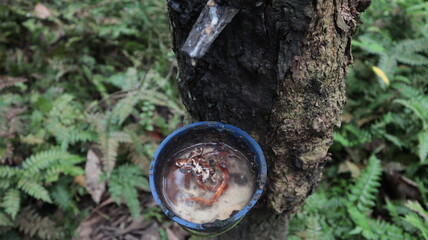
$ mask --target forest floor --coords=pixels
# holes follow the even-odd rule
[[[165,1],[151,0],[52,0],[41,3],[24,0],[2,0],[0,7],[0,239],[189,239],[190,235],[168,219],[153,202],[147,178],[150,162],[157,147],[163,138],[182,125],[185,112],[176,89],[177,73],[176,62],[171,47],[166,5]],[[331,149],[332,159],[326,166],[322,183],[290,222],[290,239],[428,239],[428,67],[428,4],[422,0],[376,0],[362,17],[364,22],[352,43],[354,62],[346,81],[348,101],[344,111],[342,125],[334,134],[334,143]]]

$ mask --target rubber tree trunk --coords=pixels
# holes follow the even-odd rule
[[[332,133],[334,128],[340,125],[342,109],[346,99],[344,79],[346,75],[348,65],[352,63],[351,48],[351,36],[355,33],[360,22],[360,13],[370,5],[370,0],[243,0],[217,1],[218,5],[227,5],[239,10],[237,14],[221,33],[204,56],[194,61],[181,49],[207,0],[169,0],[168,3],[174,50],[178,59],[179,77],[178,87],[183,101],[191,116],[197,121],[210,120],[219,121],[235,125],[248,132],[259,142],[265,152],[268,162],[268,185],[264,196],[258,207],[233,230],[219,238],[230,239],[286,239],[287,223],[290,215],[296,212],[320,181],[323,166],[329,158],[328,150],[332,143]]]

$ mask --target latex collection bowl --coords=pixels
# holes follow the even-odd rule
[[[178,129],[165,138],[158,148],[151,163],[149,176],[151,191],[157,205],[159,205],[167,216],[191,232],[198,235],[212,236],[220,234],[234,227],[254,206],[262,194],[266,182],[267,168],[263,153],[257,142],[245,132],[238,128],[231,125],[218,122],[197,122]],[[195,223],[184,220],[175,214],[168,206],[162,194],[162,182],[164,177],[161,170],[168,166],[164,164],[173,164],[171,160],[171,156],[183,149],[199,143],[205,143],[208,142],[215,143],[222,142],[244,153],[249,160],[256,171],[256,184],[254,193],[248,203],[244,208],[233,214],[229,218],[208,223]]]

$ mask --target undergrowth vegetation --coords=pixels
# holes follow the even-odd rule
[[[50,0],[40,4],[24,0],[5,1],[0,4],[0,239],[71,239],[80,221],[102,200],[109,196],[118,204],[125,204],[134,218],[163,218],[158,208],[152,207],[142,211],[138,197],[140,191],[149,191],[147,175],[150,160],[160,140],[178,126],[182,120],[184,111],[179,101],[174,81],[176,73],[175,62],[171,49],[165,1],[149,0],[114,0],[94,1]],[[428,239],[428,80],[428,4],[422,0],[376,0],[363,16],[363,24],[353,42],[354,63],[347,80],[348,101],[343,118],[343,125],[334,133],[333,158],[325,170],[324,180],[299,213],[290,221],[290,239]]]
[[[323,181],[316,192],[309,197],[301,212],[292,219],[290,225],[290,239],[428,239],[428,200],[428,157],[428,11],[428,3],[422,0],[394,1],[379,0],[372,2],[372,6],[363,15],[363,23],[358,34],[353,41],[354,65],[347,79],[348,100],[343,117],[342,127],[334,133],[334,144],[332,148],[333,160],[327,167]]]
[[[141,1],[126,0],[116,1],[74,1],[54,0],[39,4],[23,0],[0,3],[0,213],[0,239],[19,239],[24,236],[33,239],[71,239],[79,223],[91,209],[87,203],[92,201],[99,202],[103,193],[90,189],[100,189],[99,184],[105,184],[112,199],[119,204],[124,203],[136,219],[142,215],[137,191],[149,191],[147,176],[149,161],[160,139],[180,124],[184,111],[179,103],[174,81],[176,70],[170,44],[165,3],[157,0]]]

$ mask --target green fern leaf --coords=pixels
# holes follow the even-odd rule
[[[319,216],[315,215],[312,215],[308,217],[307,222],[307,229],[305,232],[305,239],[308,240],[333,240],[334,238],[332,234],[332,229],[324,229],[322,228],[328,225],[322,223],[325,223],[325,220]]]
[[[54,203],[60,207],[62,209],[67,211],[67,210],[71,209],[78,212],[77,208],[73,202],[71,193],[70,192],[66,185],[58,183],[52,188],[51,195]]]
[[[412,201],[407,201],[407,204],[406,202],[405,206],[413,211],[418,214],[425,219],[425,220],[428,225],[428,212],[418,203],[420,202]]]
[[[409,223],[421,232],[423,236],[426,240],[428,240],[428,228],[426,220],[425,222],[415,213],[412,212],[407,214],[403,217],[404,221],[405,221]]]
[[[414,201],[408,201],[405,205],[414,212],[407,213],[403,218],[406,221],[419,230],[425,239],[428,240],[428,211],[425,210],[418,202]]]
[[[393,101],[395,102],[393,103],[398,103],[406,107],[414,112],[416,116],[417,116],[422,120],[423,128],[424,129],[428,129],[428,106],[425,106],[422,102],[415,100],[411,100],[397,99]]]
[[[53,240],[64,239],[65,235],[65,230],[62,228],[56,226],[56,222],[52,221],[49,217],[43,217],[38,214],[35,210],[30,207],[26,207],[21,210],[20,214],[16,218],[15,223],[20,231],[31,237],[38,236],[36,237],[40,239]]]
[[[0,166],[0,177],[7,178],[9,178],[15,175],[16,171],[17,170],[7,166]]]
[[[136,219],[140,219],[140,215],[141,211],[140,203],[138,199],[138,194],[136,188],[130,185],[124,185],[123,188],[123,197],[125,200],[125,202],[132,216]]]
[[[126,164],[120,166],[113,171],[110,177],[109,182],[109,191],[113,200],[115,200],[117,204],[120,204],[123,199],[130,211],[132,216],[137,219],[140,217],[141,208],[140,207],[140,203],[138,199],[138,195],[137,188],[141,188],[147,190],[149,189],[149,185],[147,179],[143,176],[143,172],[135,165]]]
[[[428,151],[428,130],[424,130],[426,131],[421,131],[418,135],[418,142],[419,140],[418,149],[418,154],[421,162],[423,162],[427,159]]]
[[[132,142],[132,140],[128,134],[124,132],[111,132],[113,133],[103,134],[105,133],[100,134],[100,137],[101,149],[104,155],[102,159],[104,171],[109,174],[113,169],[115,165],[116,161],[117,153],[119,145],[122,142]]]
[[[409,53],[400,53],[399,55],[395,56],[398,61],[407,64],[417,66],[428,64],[428,58],[416,53],[411,53],[407,52]]]
[[[361,174],[358,178],[355,183],[351,188],[350,194],[348,195],[348,199],[357,206],[357,209],[367,214],[375,204],[374,200],[378,191],[377,187],[380,186],[380,177],[382,170],[380,163],[380,160],[376,158],[373,154],[369,159],[367,167]]]
[[[0,227],[14,226],[12,225],[14,225],[12,221],[11,221],[7,215],[1,212],[0,213]]]
[[[380,44],[366,36],[361,36],[359,41],[354,40],[352,41],[352,45],[359,47],[368,52],[373,54],[380,55],[384,54],[386,53],[386,49]]]
[[[44,179],[45,177],[46,182],[52,182],[57,181],[61,173],[62,174],[73,176],[76,176],[81,175],[85,173],[83,169],[80,167],[72,165],[68,165],[63,164],[65,165],[53,166],[49,168],[48,168],[44,174]]]
[[[5,212],[9,214],[12,218],[13,219],[15,218],[20,208],[20,191],[16,189],[9,189],[3,198],[2,206],[5,210]]]
[[[4,179],[0,179],[0,189],[8,189],[10,186],[12,181],[10,180],[12,179],[8,179],[6,178]]]
[[[385,55],[381,55],[379,60],[378,67],[379,68],[383,70],[384,72],[388,77],[388,78],[392,79],[396,70],[397,66],[397,61],[394,57],[384,54]],[[384,82],[378,76],[378,78],[382,83]],[[381,86],[383,86],[382,84]]]
[[[377,239],[377,235],[374,231],[373,226],[370,224],[369,219],[366,215],[362,213],[359,209],[348,202],[347,204],[347,208],[349,215],[357,227],[353,230],[353,234],[357,234],[362,233],[362,235],[366,238],[370,240],[373,239]]]
[[[124,132],[112,132],[108,134],[110,138],[112,138],[116,140],[117,142],[124,143],[130,143],[132,142],[132,138],[130,137],[128,133]]]
[[[412,53],[419,52],[423,51],[428,50],[428,38],[423,38],[419,39],[410,39],[404,40],[400,42],[395,46],[394,51],[396,51],[398,55],[402,53]]]
[[[135,106],[141,98],[141,96],[140,98],[141,92],[132,92],[126,97],[117,102],[114,107],[111,113],[111,117],[113,122],[119,124],[117,125],[121,125],[132,112]]]
[[[391,216],[392,220],[396,223],[399,223],[400,221],[400,217],[398,211],[396,207],[389,199],[385,199],[386,201],[386,207],[388,211]]]
[[[66,163],[78,163],[84,161],[81,157],[73,155],[65,151],[61,150],[53,149],[54,150],[49,150],[41,152],[34,154],[25,160],[23,164],[23,168],[29,173],[29,175],[33,174],[54,164],[63,161]]]
[[[378,239],[385,240],[403,240],[412,239],[408,235],[404,233],[402,229],[395,225],[389,223],[380,219],[375,219],[377,220],[370,219],[369,221],[372,226],[374,231],[377,235]]]
[[[34,182],[34,180],[30,179],[20,179],[18,182],[18,188],[22,190],[26,193],[37,199],[39,199],[49,203],[52,203],[52,201],[47,190],[41,185],[38,183]]]

